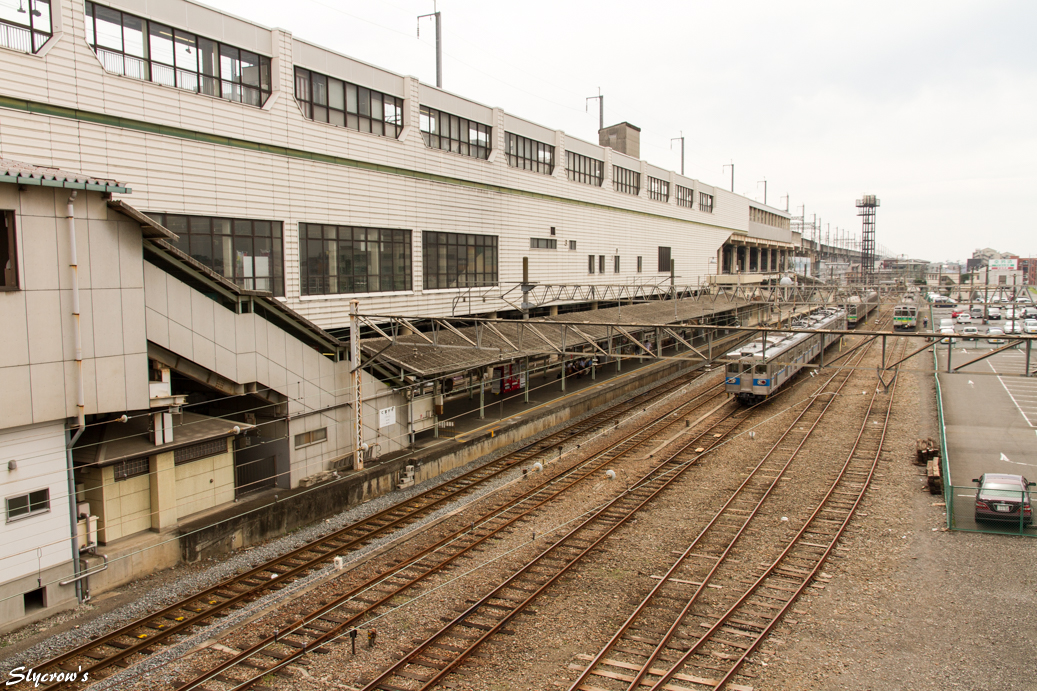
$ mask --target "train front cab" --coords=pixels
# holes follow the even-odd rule
[[[763,361],[741,361],[734,363],[728,363],[726,370],[726,392],[737,396],[740,402],[747,404],[753,404],[766,398],[770,390],[770,380],[767,371],[769,366]]]

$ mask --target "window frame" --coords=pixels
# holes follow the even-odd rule
[[[621,259],[620,255],[614,255],[614,264],[613,273],[617,274],[621,272],[620,265],[621,267]]]
[[[596,259],[596,255],[590,254],[592,255],[588,255],[588,274],[592,275],[595,274]]]
[[[446,151],[481,160],[487,160],[492,150],[492,126],[426,106],[420,105],[419,126],[426,148]],[[478,140],[485,143],[472,143],[472,133],[478,134]],[[457,129],[455,137],[455,124]]]
[[[150,211],[147,215],[177,234],[180,239],[176,241],[169,240],[170,244],[221,276],[247,290],[265,290],[258,287],[260,281],[269,281],[271,295],[285,298],[285,258],[283,221],[214,216],[204,216]],[[202,255],[208,259],[207,263],[191,252],[193,246],[204,249],[203,237],[209,237],[209,255]],[[221,267],[217,268],[216,241],[222,238],[229,238],[231,256],[227,258],[227,242],[220,250]],[[263,276],[257,275],[255,259],[269,258],[269,272]],[[270,246],[268,255],[260,255],[256,249],[267,240]],[[252,254],[241,256],[242,261],[239,267],[237,253],[250,247]],[[245,257],[251,258],[251,277],[246,273]],[[208,233],[194,231],[206,224],[209,229]],[[263,224],[269,224],[269,235],[262,234]],[[226,275],[225,269],[229,260],[231,267],[231,276]],[[250,233],[243,233],[243,224],[249,224]],[[222,226],[228,232],[217,232],[218,226]],[[195,244],[191,241],[198,238]]]
[[[16,216],[14,210],[2,210],[3,230],[7,237],[6,247],[7,259],[11,266],[10,270],[5,265],[0,265],[0,291],[15,291],[20,290],[18,264],[19,264],[17,236],[17,227],[15,221]]]
[[[598,274],[606,274],[605,267],[605,261],[606,255],[598,255]]]
[[[34,4],[30,4],[30,12],[25,13],[23,8],[22,13],[26,14],[27,24],[21,24],[17,20],[7,19],[0,19],[0,27],[6,27],[7,31],[0,31],[0,36],[4,37],[0,47],[28,54],[37,54],[52,37],[54,32],[53,19],[54,8],[51,0],[34,0]],[[41,23],[44,13],[38,10],[41,4],[47,6],[46,19],[49,26],[48,30],[44,31],[36,26],[37,18],[36,14],[38,11]]]
[[[509,167],[527,170],[537,173],[547,175],[553,175],[555,146],[510,132],[506,132],[506,153]]]
[[[299,222],[299,249],[300,297],[400,292],[413,291],[413,232],[409,229],[327,224]],[[368,246],[377,242],[377,257],[373,260]],[[320,251],[315,258],[308,253],[320,243]],[[372,289],[372,276],[378,279],[378,287]],[[323,268],[323,272],[312,273],[312,266]],[[360,271],[359,257],[364,259],[364,271]],[[375,273],[366,270],[373,266],[379,270]],[[370,239],[371,233],[377,233],[377,240]],[[381,270],[386,267],[390,268],[389,273]],[[331,273],[332,261],[336,272]],[[364,285],[363,289],[357,289],[358,284]],[[391,287],[384,287],[386,281]]]
[[[457,233],[438,231],[422,231],[423,276],[422,287],[426,290],[437,290],[495,286],[499,284],[499,239],[498,235]],[[479,271],[480,258],[479,248],[483,249],[481,261],[483,270]],[[461,257],[462,247],[465,256]]]
[[[88,44],[108,73],[150,82],[250,106],[262,108],[272,94],[272,58],[252,51],[228,44],[105,5],[87,1],[84,8]],[[119,14],[120,39],[121,49],[98,44],[97,8]],[[126,51],[126,16],[140,23],[141,35],[141,55]],[[154,37],[165,37],[164,30],[168,30],[170,51],[168,60],[156,54]],[[204,72],[203,45],[206,53],[217,58],[212,62],[212,73]],[[256,59],[252,67],[243,67],[244,56]],[[254,80],[245,77],[253,66],[256,70]],[[193,65],[179,63],[188,54]],[[126,68],[128,64],[135,66],[136,75]],[[230,68],[224,73],[225,56]],[[187,49],[178,52],[178,45],[186,45]],[[165,79],[157,78],[155,74],[164,75]]]
[[[648,176],[648,195],[650,199],[663,202],[668,202],[669,198],[669,182],[652,176]]]
[[[614,189],[618,192],[635,196],[639,195],[641,187],[641,175],[639,171],[635,171],[618,165],[614,165],[613,176]]]
[[[294,448],[298,449],[326,442],[328,437],[327,434],[327,426],[319,428],[294,435]]]
[[[552,250],[557,249],[557,238],[530,238],[530,249],[547,249]]]
[[[566,151],[566,170],[567,178],[571,181],[593,186],[602,187],[604,178],[604,161],[570,151]]]
[[[47,513],[51,511],[49,491],[51,488],[47,487],[42,489],[32,491],[16,495],[9,496],[5,498],[5,513],[6,523],[11,523]],[[25,512],[11,516],[11,501],[25,498]],[[44,499],[42,503],[37,499],[35,506],[38,507],[43,504],[43,508],[34,508],[33,495],[38,495],[44,493]]]
[[[643,257],[641,256],[637,256],[637,267],[636,272],[638,273],[642,273],[643,263]]]
[[[679,206],[693,209],[695,205],[695,201],[694,188],[685,187],[678,184],[676,187],[676,197],[677,205]]]
[[[699,210],[705,213],[713,213],[714,209],[714,195],[699,191]]]
[[[403,97],[392,95],[295,65],[293,73],[293,95],[305,118],[309,120],[392,139],[398,139],[403,130],[404,122]],[[332,103],[334,92],[341,86],[341,109]],[[380,118],[374,115],[375,103],[380,104],[382,114]],[[341,114],[340,122],[333,121],[332,115]],[[305,83],[306,93],[300,94],[300,87]],[[392,117],[386,106],[392,101]]]

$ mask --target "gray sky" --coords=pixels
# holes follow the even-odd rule
[[[687,175],[729,189],[731,161],[735,166],[735,192],[763,201],[763,179],[767,178],[767,202],[782,209],[788,193],[792,212],[820,216],[824,225],[860,234],[854,201],[866,192],[878,195],[877,241],[894,252],[931,260],[962,259],[981,246],[1037,257],[1037,226],[1027,208],[1037,200],[1037,132],[1037,40],[1037,3],[1021,0],[839,3],[825,2],[622,2],[440,0],[444,31],[444,88],[585,140],[596,141],[597,103],[584,100],[603,90],[606,125],[625,120],[642,128],[642,158],[667,169],[680,170],[679,144],[669,142],[684,131]],[[417,15],[433,11],[432,0],[292,0],[205,0],[205,3],[387,69],[435,84],[434,23],[422,19],[420,38],[416,36]]]

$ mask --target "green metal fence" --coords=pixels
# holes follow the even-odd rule
[[[945,487],[945,494],[948,498],[947,505],[948,527],[956,530],[1003,534],[1037,536],[1037,526],[1031,525],[1031,515],[1019,509],[1019,504],[1029,492],[1000,490],[998,494],[1003,494],[1004,501],[999,501],[995,498],[984,502],[982,507],[977,507],[977,485],[962,486],[958,485]]]

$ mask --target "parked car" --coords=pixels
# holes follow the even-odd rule
[[[962,335],[965,340],[978,340],[979,331],[977,327],[973,326],[967,326],[962,329]]]
[[[956,334],[953,328],[941,328],[939,333],[945,335],[939,342],[944,344],[953,343],[955,339],[952,337]]]
[[[1004,331],[999,328],[990,328],[987,332],[986,337],[986,341],[991,344],[1003,344],[1007,342],[1007,340],[1004,336]]]
[[[1037,319],[1026,319],[1023,323],[1023,332],[1027,334],[1037,334]]]
[[[967,314],[967,310],[957,309],[957,308],[951,311],[951,318],[956,318],[960,315],[963,314]]]
[[[1016,319],[1016,309],[1012,307],[1007,307],[1001,310],[1001,317],[997,318],[1012,319]]]
[[[992,307],[988,309],[988,318],[994,320],[1000,320],[1002,317],[1001,310],[996,307]]]
[[[1022,326],[1022,322],[1015,320],[1017,321],[1006,321],[1002,326],[1004,333],[1009,334],[1019,334],[1023,333]]]
[[[975,518],[977,522],[981,520],[1012,520],[1018,523],[1020,519],[1020,509],[1022,506],[1022,520],[1024,525],[1030,525],[1032,521],[1032,511],[1029,488],[1036,484],[1019,475],[991,473],[984,473],[980,478],[971,480],[978,485],[975,503]]]
[[[977,319],[982,319],[984,312],[984,308],[980,306],[976,306],[971,309],[969,313],[972,318]]]
[[[956,322],[959,324],[972,324],[972,317],[967,313],[960,313],[956,318]]]

